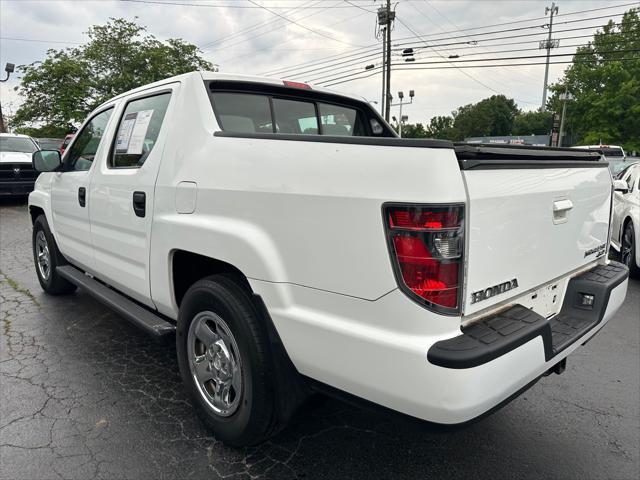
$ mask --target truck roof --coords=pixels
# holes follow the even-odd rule
[[[104,102],[101,106],[112,101],[131,94],[151,88],[171,83],[193,77],[200,76],[204,81],[215,80],[221,80],[258,83],[282,86],[286,86],[283,79],[271,77],[246,75],[241,74],[225,73],[205,71],[196,71],[171,77],[127,91]],[[360,101],[368,101],[363,97],[356,96],[337,91],[315,86],[312,84],[307,84],[312,90],[346,97]]]

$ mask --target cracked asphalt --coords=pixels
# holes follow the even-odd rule
[[[636,479],[640,477],[640,282],[632,280],[625,305],[595,339],[569,357],[566,373],[545,377],[522,396],[494,414],[464,430],[439,432],[421,423],[357,408],[331,399],[309,402],[281,435],[258,447],[231,450],[220,443],[199,423],[181,386],[173,345],[159,345],[84,293],[52,298],[42,292],[36,278],[31,255],[31,226],[24,201],[2,201],[0,208],[0,478],[5,479],[156,479],[217,478],[240,479],[388,479],[466,478],[481,479],[511,478],[528,479]]]

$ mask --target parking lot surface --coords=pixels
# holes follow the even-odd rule
[[[442,431],[408,419],[376,413],[329,399],[308,403],[283,433],[261,446],[244,449],[227,449],[201,425],[183,391],[172,345],[159,345],[81,291],[66,297],[49,297],[42,292],[36,278],[31,253],[31,226],[25,202],[2,201],[0,207],[0,479],[102,478],[107,479],[221,478],[240,479],[276,478],[327,479],[429,478],[636,479],[640,477],[640,282],[631,280],[626,302],[613,320],[588,344],[569,357],[566,373],[547,377],[498,412],[462,430]]]

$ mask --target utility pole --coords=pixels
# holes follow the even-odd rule
[[[6,77],[5,79],[0,80],[0,82],[6,82],[9,78],[11,73],[13,73],[15,68],[15,65],[11,63],[7,63],[5,67]],[[1,103],[0,105],[0,133],[6,133],[6,129],[2,112]]]
[[[546,57],[545,71],[541,111],[545,111],[546,105],[547,92],[550,52],[552,48],[556,48],[559,44],[559,40],[555,39],[552,39],[553,16],[558,13],[558,8],[554,1],[551,7],[545,7],[545,15],[550,14],[549,30],[548,39],[545,41],[541,41],[539,45],[539,49],[546,49],[547,52]]]
[[[566,86],[564,93],[560,95],[560,100],[563,100],[563,105],[560,124],[559,135],[558,146],[562,147],[564,142],[564,129],[566,109],[567,101],[573,100],[574,97],[568,92],[568,86]]]
[[[391,11],[391,0],[386,0],[386,6],[380,6],[377,13],[381,36],[383,41],[383,60],[382,64],[383,78],[383,87],[382,110],[385,119],[388,123],[390,115],[391,97],[390,91],[391,87],[391,36],[392,24],[395,18],[395,11]]]
[[[382,50],[382,70],[381,68],[382,75],[381,83],[382,85],[381,102],[380,104],[381,114],[384,118],[385,114],[385,110],[386,104],[385,98],[386,88],[385,89],[386,83],[385,79],[386,75],[385,63],[386,49],[386,26],[382,30],[382,36],[383,40],[382,45],[383,49]]]
[[[390,92],[391,88],[391,24],[393,20],[391,13],[391,6],[390,1],[392,0],[387,0],[387,19],[388,25],[386,31],[386,43],[387,47],[386,54],[386,95],[385,118],[388,122],[389,119],[391,100],[391,96]],[[394,14],[395,17],[395,11]]]

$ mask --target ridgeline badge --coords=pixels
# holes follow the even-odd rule
[[[585,258],[594,254],[598,257],[606,253],[607,248],[607,244],[601,244],[584,252],[584,256]]]
[[[492,297],[509,291],[518,287],[518,282],[515,278],[510,281],[506,282],[475,292],[471,293],[471,302],[472,304],[488,299]]]

